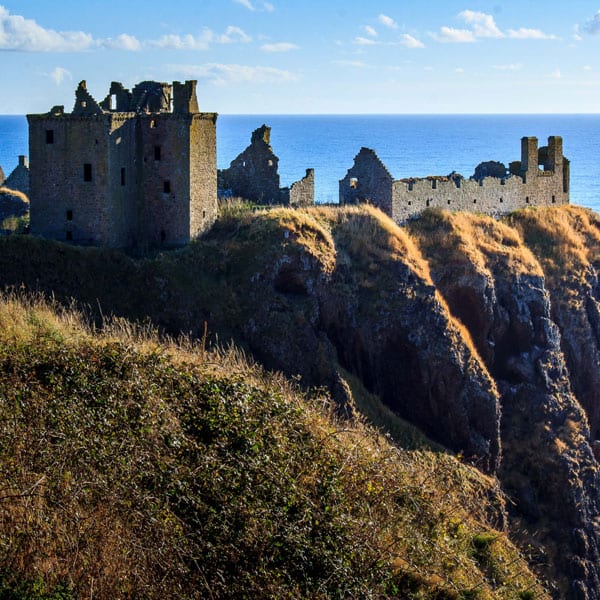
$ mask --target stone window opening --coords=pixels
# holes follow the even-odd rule
[[[408,206],[412,206],[412,201],[409,200],[408,202]]]
[[[473,204],[477,204],[477,199],[474,199],[473,202]]]
[[[170,180],[165,180],[163,183],[163,193],[166,194],[170,194],[171,192],[171,185]]]
[[[166,239],[166,233],[164,229],[161,229],[160,233],[160,237],[161,243],[164,243]]]
[[[451,200],[449,198],[447,201],[448,206],[449,205],[451,204]]]
[[[437,188],[437,181],[436,179],[432,179],[432,190],[438,189]]]
[[[73,219],[73,211],[71,210],[67,210],[66,213],[66,217],[67,221],[72,221]]]
[[[554,195],[552,195],[552,203],[555,204],[556,202],[556,196]]]
[[[273,160],[268,160],[268,165],[269,167],[273,167]]]
[[[66,233],[66,241],[72,241],[73,239],[73,235],[71,230],[67,230]]]
[[[528,195],[525,199],[525,201],[528,205],[530,202],[529,196]]]
[[[503,197],[500,197],[499,202],[502,203],[503,203]]]
[[[356,178],[351,178],[350,181],[350,188],[353,189],[357,189],[358,187],[358,179]]]
[[[126,171],[125,167],[122,167],[120,173],[121,186],[125,186],[126,184]]]
[[[109,107],[111,111],[112,111],[116,110],[117,106],[117,101],[116,94],[111,94],[109,100]]]
[[[161,146],[155,146],[154,149],[154,160],[156,161],[160,161],[161,159]]]
[[[204,209],[202,213],[202,218],[205,219],[206,217],[206,212]]]
[[[156,122],[153,118],[151,121],[150,119],[150,128],[155,128],[156,126]]]
[[[51,130],[46,130],[46,144],[53,144],[54,142],[54,130],[49,129]]]
[[[83,178],[84,182],[92,182],[93,179],[92,174],[92,164],[86,162],[83,166]]]
[[[426,207],[429,207],[430,205],[431,199],[427,199],[426,202]]]

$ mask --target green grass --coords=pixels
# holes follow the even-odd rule
[[[177,598],[514,598],[532,588],[539,599],[547,597],[506,535],[492,528],[503,502],[495,482],[444,453],[403,450],[361,420],[339,419],[328,397],[319,391],[303,393],[279,375],[265,373],[235,350],[208,350],[187,340],[159,340],[152,331],[116,319],[97,331],[71,311],[13,295],[0,302],[0,598]],[[497,565],[492,578],[478,551]],[[475,539],[490,540],[480,550]]]

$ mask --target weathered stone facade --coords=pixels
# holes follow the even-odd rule
[[[218,172],[218,186],[220,195],[239,197],[261,205],[278,205],[307,206],[314,204],[314,169],[307,169],[305,177],[288,188],[280,188],[280,177],[278,173],[279,158],[275,155],[270,144],[270,136],[271,128],[264,124],[252,133],[250,145],[232,161],[229,168]]]
[[[108,96],[99,104],[89,93],[84,80],[78,86],[73,113],[65,113],[62,106],[55,107],[47,114],[29,115],[31,234],[75,243],[116,247],[140,247],[185,244],[211,226],[217,215],[216,144],[216,113],[199,113],[195,81],[173,84],[145,82],[139,84],[130,92],[119,83],[113,82]]]
[[[29,197],[30,191],[30,175],[27,157],[23,155],[18,155],[19,162],[17,166],[5,180],[3,186],[12,190],[19,191]],[[0,173],[0,182],[2,179],[2,173]]]
[[[2,168],[0,164],[0,186],[2,186],[6,178],[6,177]]]
[[[562,138],[553,136],[548,139],[548,147],[538,148],[538,140],[534,137],[521,138],[521,160],[511,163],[508,172],[501,163],[481,163],[476,170],[476,176],[466,179],[454,172],[446,177],[436,176],[395,180],[373,150],[363,147],[355,158],[354,165],[340,182],[340,204],[355,204],[361,202],[368,202],[380,208],[399,224],[422,213],[426,208],[435,207],[454,211],[467,210],[498,216],[526,206],[547,206],[569,204],[570,162],[563,156]]]

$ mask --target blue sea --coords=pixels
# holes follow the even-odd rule
[[[282,187],[304,177],[306,168],[315,168],[316,201],[329,203],[338,201],[338,182],[352,165],[354,157],[363,145],[374,149],[395,178],[443,175],[456,171],[466,177],[472,176],[477,163],[495,159],[506,164],[520,158],[520,139],[524,136],[537,136],[542,147],[550,134],[563,136],[564,153],[571,161],[571,202],[600,211],[600,115],[362,115],[350,116],[220,115],[218,121],[218,167],[225,168],[249,144],[251,132],[264,123],[272,127],[271,144],[280,161],[279,168]],[[19,154],[28,154],[27,124],[24,116],[0,116],[0,163],[7,176],[17,164]]]

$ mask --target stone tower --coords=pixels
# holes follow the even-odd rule
[[[196,95],[196,81],[169,84],[150,81],[142,82],[129,91],[116,81],[112,83],[107,97],[100,104],[90,95],[83,80],[77,88],[75,105],[71,113],[65,113],[63,106],[56,106],[47,114],[29,115],[31,232],[35,235],[87,245],[122,247],[172,246],[185,244],[212,225],[217,213],[216,113],[199,113]]]

